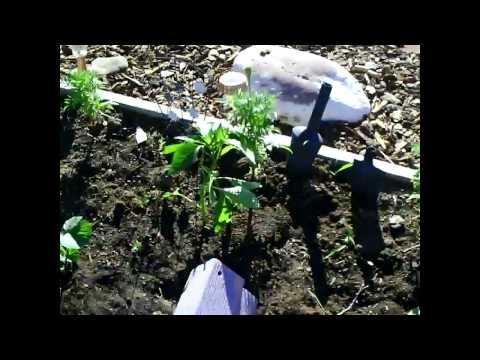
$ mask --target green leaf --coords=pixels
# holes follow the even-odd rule
[[[60,234],[60,245],[64,247],[66,249],[80,249],[80,247],[77,242],[70,233],[63,233],[65,234]]]
[[[92,224],[86,220],[84,220],[82,216],[76,216],[71,218],[64,223],[63,230],[67,233],[71,234],[71,235],[78,244],[81,247],[85,246],[89,241],[91,237],[92,233]]]
[[[197,161],[197,156],[199,149],[200,151],[201,146],[195,143],[189,142],[184,142],[180,144],[166,146],[164,150],[164,155],[172,152],[174,153],[171,164],[168,169],[168,174],[171,175],[179,171],[189,168],[193,163]]]
[[[260,183],[256,182],[251,182],[239,179],[228,177],[219,177],[216,179],[221,179],[230,181],[234,186],[241,186],[246,188],[249,190],[254,190],[262,187],[262,185]]]
[[[68,249],[66,258],[71,261],[73,262],[77,262],[78,261],[80,257],[80,253],[79,249]]]
[[[335,249],[328,254],[324,259],[325,260],[326,260],[331,257],[335,255],[343,250],[348,246],[345,245],[341,245],[341,246],[336,249]]]
[[[334,175],[338,175],[337,174],[346,170],[352,167],[353,167],[353,163],[349,163],[345,164],[338,169],[338,170],[334,172]]]
[[[245,155],[250,162],[255,165],[256,164],[255,155],[253,151],[252,150],[245,147],[241,144],[241,142],[235,139],[230,139],[226,140],[226,142],[227,144],[232,145]]]
[[[223,192],[227,198],[235,204],[240,205],[247,208],[259,208],[260,204],[256,195],[245,187],[239,186],[234,186],[227,188],[215,188],[219,191]]]
[[[141,253],[143,249],[143,246],[141,242],[137,240],[134,240],[132,244],[131,252],[132,251],[134,253]]]
[[[227,224],[230,223],[233,217],[233,207],[223,194],[218,200],[215,210],[214,219],[214,231],[218,234],[223,232]]]
[[[172,153],[176,152],[178,149],[182,147],[184,143],[180,143],[178,144],[174,144],[165,146],[162,153],[166,155]]]
[[[82,219],[79,224],[79,225],[72,234],[72,235],[77,241],[80,247],[86,246],[91,237],[92,233],[92,224],[86,220]]]
[[[63,229],[65,232],[70,232],[74,230],[80,223],[83,218],[82,216],[75,216],[64,222]]]
[[[418,143],[411,145],[411,149],[414,155],[419,156],[420,156],[420,144]]]
[[[177,188],[173,193],[171,192],[166,192],[162,195],[162,199],[172,200],[174,197],[180,197],[190,202],[194,202],[194,201],[179,192],[179,188]]]
[[[282,145],[278,145],[277,147],[282,149],[286,151],[291,155],[293,154],[293,152],[289,146]]]
[[[222,150],[220,154],[220,157],[224,156],[226,154],[230,151],[234,149],[238,149],[234,146],[232,145],[229,145],[225,146]]]

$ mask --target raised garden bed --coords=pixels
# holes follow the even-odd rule
[[[194,177],[178,175],[170,177],[165,174],[168,159],[159,151],[162,146],[173,142],[173,137],[191,132],[188,124],[157,119],[126,112],[117,112],[113,119],[105,119],[106,124],[91,127],[61,110],[60,224],[73,215],[81,215],[95,224],[89,247],[84,250],[73,277],[65,280],[61,312],[67,314],[170,314],[181,294],[190,270],[203,261],[217,257],[246,280],[246,286],[259,300],[258,314],[404,314],[418,305],[419,233],[419,211],[406,202],[409,190],[397,190],[380,196],[380,217],[387,247],[376,262],[366,262],[343,242],[350,225],[350,187],[333,179],[328,161],[316,159],[312,188],[302,190],[300,196],[294,196],[286,175],[286,163],[283,154],[273,153],[265,172],[259,179],[263,186],[259,191],[261,208],[254,211],[254,239],[245,240],[247,211],[234,218],[231,234],[221,238],[213,236],[201,244],[196,241],[195,230],[196,219],[194,206],[180,199],[173,202],[160,199],[161,194],[179,187],[184,195],[195,199],[197,182]],[[405,220],[406,233],[394,239],[388,231],[388,219],[393,215],[401,215]],[[137,146],[134,135],[138,124],[150,135],[146,143]],[[141,242],[145,250],[132,266],[132,246],[135,240]],[[355,297],[358,301],[350,307]]]

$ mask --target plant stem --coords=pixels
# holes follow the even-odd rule
[[[248,214],[247,231],[247,235],[249,238],[251,237],[253,232],[252,227],[253,214],[253,210],[254,209],[250,208]],[[256,167],[252,167],[251,182],[255,181],[255,171]]]
[[[139,275],[137,272],[134,285],[131,297],[131,303],[130,307],[128,311],[128,315],[130,315],[133,307],[135,298],[134,299],[135,294],[136,286],[137,288],[137,283]]]
[[[77,65],[79,70],[84,71],[86,70],[86,62],[85,57],[78,57],[77,60]]]

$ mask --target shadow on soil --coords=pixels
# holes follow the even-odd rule
[[[316,236],[319,229],[319,216],[328,216],[328,214],[336,209],[336,205],[333,201],[332,196],[326,193],[322,193],[315,190],[312,186],[309,180],[291,180],[288,185],[288,192],[290,196],[287,207],[291,215],[294,227],[300,226],[303,231],[305,244],[309,253],[310,263],[314,285],[314,290],[315,294],[322,304],[326,303],[331,292],[326,280],[326,275],[325,266],[320,247],[318,245]]]

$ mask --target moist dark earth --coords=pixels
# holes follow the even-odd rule
[[[350,185],[335,180],[329,171],[335,169],[325,161],[317,159],[311,184],[297,195],[291,189],[299,186],[288,182],[286,175],[286,157],[282,152],[274,153],[259,180],[263,186],[258,192],[262,207],[254,212],[253,238],[245,238],[248,213],[243,211],[235,216],[231,227],[224,237],[199,234],[194,204],[181,199],[162,200],[161,195],[176,188],[193,200],[196,196],[197,178],[193,172],[170,177],[165,174],[169,159],[161,154],[162,145],[174,142],[174,137],[191,131],[188,125],[178,122],[169,124],[161,119],[148,121],[132,114],[115,112],[114,119],[102,119],[95,125],[71,113],[60,112],[60,211],[59,226],[71,216],[81,215],[94,224],[90,244],[82,250],[81,259],[72,275],[62,277],[61,314],[127,315],[172,315],[190,271],[210,258],[217,257],[246,280],[246,287],[258,298],[258,315],[291,314],[327,315],[340,313],[350,305],[361,288],[357,301],[345,314],[404,314],[419,305],[419,269],[420,263],[419,210],[406,201],[410,190],[398,190],[381,194],[379,202],[380,218],[386,246],[378,258],[368,262],[360,256],[354,246],[348,245],[336,254],[331,253],[345,244],[346,231],[351,227]],[[405,231],[393,237],[388,226],[388,220],[393,214],[405,218]],[[134,134],[137,124],[150,136],[145,144],[137,145]],[[140,255],[131,251],[134,240],[144,245]],[[224,166],[223,171],[236,172],[235,166]]]

